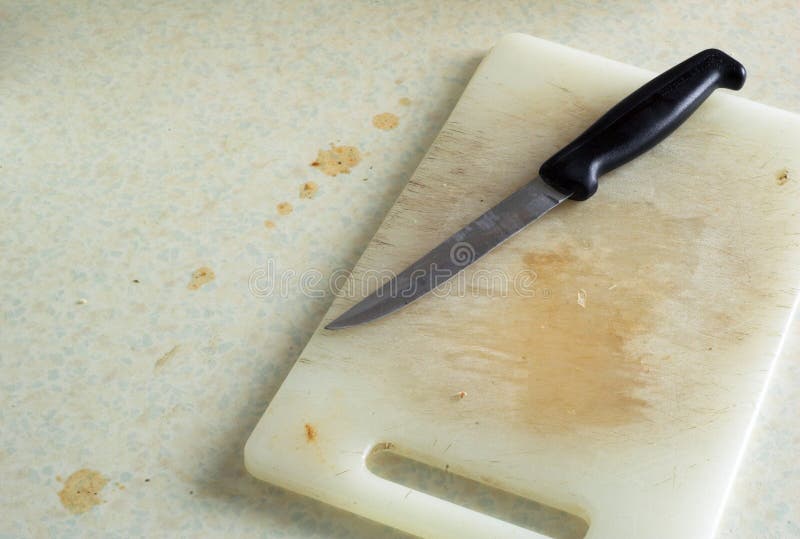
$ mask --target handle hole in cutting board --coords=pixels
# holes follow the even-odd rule
[[[390,449],[393,444],[379,444],[368,456],[366,460],[367,469],[377,476],[409,488],[459,505],[472,510],[555,539],[581,539],[587,534],[589,525],[585,520],[578,516],[453,473],[448,469],[443,470],[404,456]]]

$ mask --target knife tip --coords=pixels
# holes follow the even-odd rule
[[[324,326],[324,329],[329,330],[337,330],[362,324],[362,323],[367,322],[373,319],[373,317],[367,316],[363,313],[352,309],[342,314]]]
[[[410,301],[400,299],[400,303],[389,303],[388,307],[381,297],[374,294],[352,307],[324,326],[325,330],[336,330],[359,325],[376,320],[396,310]]]
[[[348,326],[350,324],[342,323],[339,318],[338,318],[324,326],[324,329],[329,330],[334,330],[341,329]]]

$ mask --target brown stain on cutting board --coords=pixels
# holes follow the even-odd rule
[[[504,339],[510,352],[519,356],[525,374],[527,394],[522,394],[523,410],[544,412],[551,424],[574,424],[611,425],[639,417],[647,402],[638,396],[638,390],[647,382],[643,376],[645,357],[628,344],[649,330],[651,310],[658,295],[673,288],[666,282],[659,292],[618,285],[612,289],[614,276],[598,273],[591,256],[582,257],[569,247],[559,252],[525,254],[522,261],[536,273],[539,289],[548,291],[532,301],[514,297],[511,315],[513,323],[505,329],[498,328],[497,337]]]
[[[523,260],[524,264],[535,272],[539,269],[560,265],[570,264],[575,262],[576,258],[570,249],[563,252],[531,252],[524,255]]]
[[[512,293],[505,297],[488,297],[476,307],[445,322],[437,320],[427,326],[431,334],[458,335],[457,348],[440,355],[445,359],[444,371],[466,376],[458,381],[477,385],[475,395],[489,405],[489,413],[525,429],[552,432],[568,431],[583,427],[611,427],[646,420],[649,406],[648,396],[653,396],[662,367],[669,364],[659,352],[642,345],[650,335],[671,329],[659,315],[667,301],[685,302],[681,295],[699,262],[697,249],[687,249],[676,258],[675,245],[698,240],[705,226],[703,217],[675,217],[656,210],[650,203],[628,203],[598,229],[596,221],[582,223],[588,214],[571,213],[569,233],[559,233],[561,247],[537,251],[517,241],[503,248],[510,271],[533,271],[537,276],[532,297]],[[719,335],[725,331],[726,317],[710,316],[697,328],[698,342],[706,335]],[[664,239],[656,242],[654,232]]]
[[[99,496],[100,491],[107,485],[108,479],[98,472],[90,469],[81,469],[70,475],[66,480],[63,488],[58,494],[62,504],[67,510],[74,514],[80,514],[88,511],[102,502]]]
[[[315,441],[317,437],[317,432],[314,426],[307,422],[304,426],[307,441],[310,443]]]
[[[361,160],[361,155],[359,149],[353,146],[337,146],[331,145],[330,150],[319,150],[316,160],[311,163],[311,166],[317,168],[327,175],[334,177],[340,174],[346,174],[350,172],[352,168],[359,164]]]
[[[288,202],[282,202],[278,204],[277,204],[276,208],[279,214],[283,216],[288,215],[293,211],[293,209],[292,205]]]
[[[191,279],[187,287],[189,290],[196,290],[215,279],[215,273],[210,267],[200,267],[192,273]]]

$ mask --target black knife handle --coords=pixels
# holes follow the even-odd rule
[[[595,193],[599,176],[633,159],[653,147],[680,126],[716,88],[740,89],[745,82],[746,72],[744,66],[723,52],[715,49],[708,49],[697,54],[656,77],[628,96],[607,112],[575,140],[551,157],[540,167],[539,174],[546,183],[575,200],[586,200]]]

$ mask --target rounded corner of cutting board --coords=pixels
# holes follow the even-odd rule
[[[251,475],[261,480],[265,480],[263,472],[265,458],[269,458],[267,454],[259,445],[263,438],[263,429],[261,426],[265,419],[262,417],[255,429],[251,433],[246,442],[242,453],[242,457],[245,469]]]

